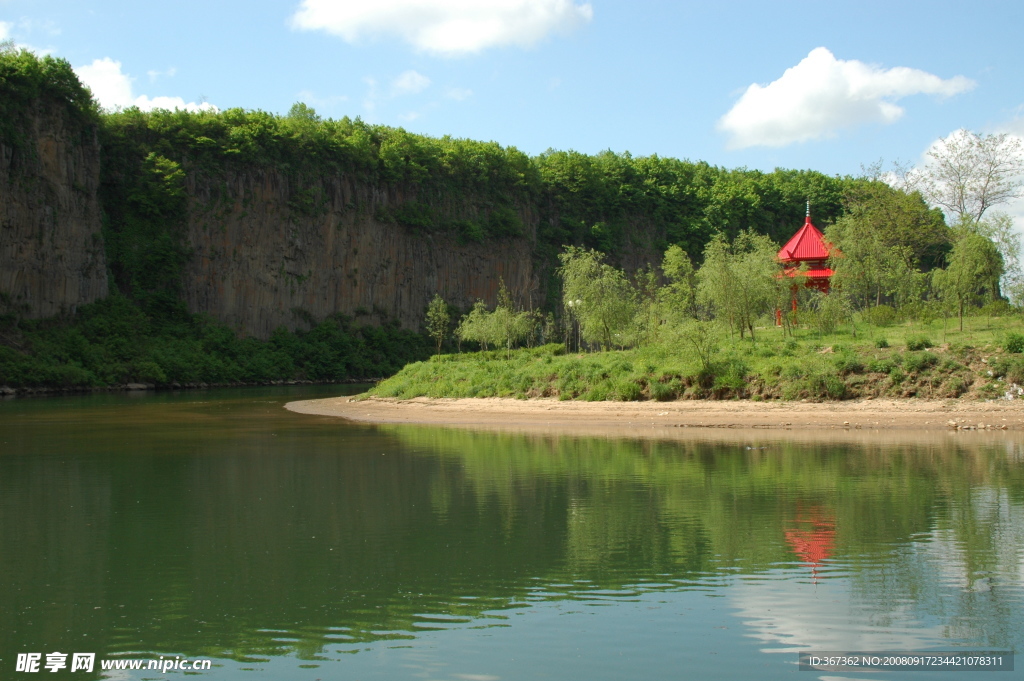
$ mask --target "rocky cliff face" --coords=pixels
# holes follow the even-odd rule
[[[3,306],[31,317],[44,317],[73,312],[76,306],[107,296],[108,283],[101,229],[101,215],[98,193],[100,162],[100,147],[94,129],[84,134],[71,126],[62,108],[39,100],[29,119],[29,125],[18,140],[0,139],[0,290]]]
[[[462,244],[449,232],[423,232],[383,221],[376,217],[414,196],[404,196],[401,189],[366,186],[342,177],[322,177],[315,189],[316,202],[303,208],[289,198],[301,194],[288,177],[275,170],[254,170],[225,173],[222,182],[199,181],[191,175],[187,183],[190,204],[186,243],[192,254],[183,274],[184,296],[190,311],[207,314],[246,334],[266,339],[276,327],[300,328],[337,312],[354,318],[357,323],[379,323],[391,319],[412,330],[421,326],[427,304],[436,291],[452,305],[468,309],[478,298],[494,304],[501,279],[523,306],[538,302],[539,279],[534,271],[532,244],[537,218],[524,208],[519,214],[529,233],[521,237]]]

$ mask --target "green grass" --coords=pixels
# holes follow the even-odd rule
[[[153,315],[123,296],[114,296],[80,308],[74,319],[23,320],[10,315],[0,315],[0,386],[69,389],[100,387],[134,382],[163,386],[205,383],[227,384],[298,380],[325,382],[371,378],[393,374],[408,362],[429,356],[429,338],[389,325],[378,327],[356,327],[343,317],[327,318],[306,331],[293,332],[280,327],[267,341],[240,337],[230,328],[202,316],[189,314],[180,304]]]
[[[550,397],[591,401],[617,400],[736,399],[837,400],[869,397],[990,398],[1001,396],[1012,382],[1024,384],[1024,355],[1014,352],[1016,339],[1024,330],[1024,319],[1019,315],[970,318],[961,333],[952,320],[943,328],[942,320],[876,327],[859,323],[855,337],[848,328],[828,335],[805,328],[795,328],[793,337],[784,337],[781,328],[759,328],[757,341],[724,338],[710,366],[704,367],[681,341],[622,351],[569,353],[559,344],[515,350],[509,360],[504,351],[442,355],[406,366],[399,373],[375,386],[367,395],[405,399],[416,397]]]

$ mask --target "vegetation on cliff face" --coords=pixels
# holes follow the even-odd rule
[[[69,121],[81,130],[96,124],[100,118],[99,108],[88,89],[83,87],[67,60],[49,56],[39,57],[25,50],[15,50],[12,46],[0,44],[0,139],[22,149],[25,141],[24,132],[35,112],[34,105],[41,101],[53,102],[63,106]]]

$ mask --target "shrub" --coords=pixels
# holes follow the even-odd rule
[[[1012,357],[1005,357],[991,360],[989,364],[994,378],[1004,377],[1008,382],[1020,384],[1024,384],[1024,358]]]
[[[616,384],[615,394],[617,398],[622,401],[636,401],[640,399],[642,394],[641,386],[634,380],[629,379],[625,379]]]
[[[942,386],[941,391],[942,396],[946,397],[955,398],[966,392],[968,387],[966,383],[961,377],[953,376],[948,379]]]
[[[891,326],[896,320],[896,311],[890,306],[882,304],[865,310],[863,314],[865,320],[869,323],[876,326],[883,327]]]
[[[949,346],[949,352],[954,355],[963,358],[967,356],[974,347],[968,344],[960,343],[951,343]]]
[[[885,338],[880,338],[875,341],[875,347],[881,349],[889,348],[890,346],[888,340]]]
[[[1024,352],[1024,335],[1016,333],[1008,333],[1003,343],[1003,347],[1006,352],[1017,354]]]
[[[962,369],[964,368],[962,364],[951,358],[946,358],[941,361],[939,367],[941,371],[950,372]]]
[[[1005,316],[1011,313],[1012,309],[1009,304],[1008,301],[1000,299],[987,303],[979,310],[979,314],[983,316],[988,316],[992,317]]]
[[[658,401],[671,401],[676,399],[678,395],[679,383],[675,380],[667,383],[659,382],[655,382],[650,385],[650,389],[651,397]]]
[[[998,397],[1003,391],[1002,386],[992,382],[987,382],[978,389],[978,393],[982,398],[992,399]]]
[[[839,400],[846,396],[847,387],[844,381],[837,375],[830,373],[822,373],[809,376],[807,380],[808,390],[813,396]]]
[[[867,367],[869,371],[879,373],[890,373],[893,369],[897,367],[896,363],[890,358],[878,358],[870,361]]]
[[[906,353],[903,359],[903,366],[908,372],[918,373],[938,363],[938,357],[933,353],[925,351],[923,352]]]
[[[715,367],[715,376],[713,385],[714,389],[741,393],[745,391],[747,384],[747,377],[750,372],[749,366],[741,360],[734,358],[718,364]]]
[[[835,358],[834,363],[839,374],[843,376],[851,374],[858,374],[864,371],[864,365],[856,355],[847,351]]]
[[[934,347],[934,343],[926,337],[920,336],[918,337],[912,337],[907,339],[906,344],[907,351],[919,351]]]
[[[784,379],[789,380],[797,380],[803,378],[806,373],[803,367],[798,364],[791,364],[784,367],[779,375]]]

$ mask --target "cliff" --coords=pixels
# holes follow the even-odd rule
[[[188,204],[184,242],[189,255],[182,272],[182,295],[190,311],[209,315],[244,334],[266,339],[279,326],[296,329],[337,313],[354,318],[359,324],[397,321],[403,328],[420,329],[428,301],[437,292],[455,307],[469,308],[477,298],[494,303],[501,279],[521,304],[537,306],[540,281],[534,270],[533,243],[537,218],[527,207],[518,212],[526,234],[481,242],[467,241],[451,230],[427,230],[401,225],[383,216],[416,201],[416,191],[393,185],[374,186],[345,175],[326,176],[301,185],[296,178],[273,168],[254,168],[227,172],[215,181],[190,174],[185,184]],[[313,210],[297,208],[294,196],[313,195],[319,197]],[[473,210],[463,204],[455,212]]]
[[[456,308],[467,309],[479,298],[493,305],[502,279],[523,308],[557,308],[556,255],[568,244],[596,248],[629,273],[656,261],[670,242],[697,256],[712,233],[753,229],[769,234],[793,223],[805,196],[837,214],[844,181],[809,172],[724,171],[701,163],[607,152],[594,156],[553,150],[535,158],[493,142],[427,137],[351,119],[322,120],[308,107],[298,106],[286,116],[236,109],[220,112],[138,111],[101,114],[66,62],[24,53],[0,55],[0,298],[22,316],[54,316],[106,296],[109,288],[127,296],[155,325],[186,323],[181,312],[202,313],[241,334],[266,340],[278,326],[302,331],[331,316],[345,315],[361,326],[395,322],[405,329],[420,330],[428,300],[437,292]]]
[[[105,297],[108,293],[107,273],[101,227],[101,209],[97,191],[100,173],[100,147],[95,127],[84,127],[70,119],[66,107],[45,99],[38,99],[30,104],[16,131],[0,136],[0,297],[5,306],[25,316],[38,318],[73,312],[77,306]]]

